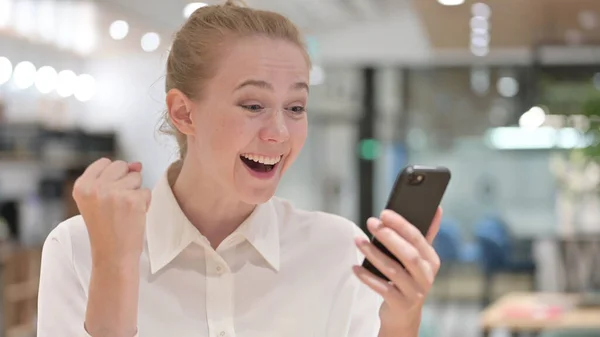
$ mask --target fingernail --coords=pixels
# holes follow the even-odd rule
[[[368,243],[368,241],[361,237],[357,237],[356,239],[355,237],[355,243],[358,245],[356,246],[362,247],[366,246]]]
[[[376,231],[378,230],[383,226],[382,221],[376,218],[370,218],[367,220],[367,224],[368,228],[372,231]]]
[[[381,212],[380,217],[380,219],[383,221],[387,221],[389,218],[391,214],[390,214],[392,211],[385,209]]]

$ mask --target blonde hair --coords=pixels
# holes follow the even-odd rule
[[[168,92],[172,89],[178,89],[192,100],[201,98],[204,84],[215,75],[217,66],[218,54],[224,42],[233,38],[240,38],[252,36],[263,36],[288,41],[300,47],[303,51],[310,66],[310,61],[303,38],[298,29],[289,19],[275,12],[254,9],[245,7],[242,1],[228,0],[223,4],[202,7],[194,12],[175,35],[167,62],[165,91]],[[175,136],[179,146],[180,160],[184,158],[187,151],[187,138],[172,124],[168,111],[164,113],[161,131]]]

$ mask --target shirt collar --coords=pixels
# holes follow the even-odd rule
[[[258,205],[252,213],[240,226],[237,231],[243,235],[244,237],[265,260],[270,264],[272,268],[278,271],[280,266],[280,247],[279,226],[277,213],[272,199],[268,202]]]
[[[187,246],[194,242],[200,244],[209,244],[206,240],[189,221],[179,206],[173,193],[166,173],[161,178],[153,189],[151,203],[147,215],[146,233],[151,272],[154,274],[163,268],[182,252]],[[258,205],[252,213],[232,235],[242,235],[269,264],[274,270],[279,270],[280,264],[280,246],[277,213],[272,200],[262,204]]]

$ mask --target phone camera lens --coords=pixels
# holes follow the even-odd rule
[[[408,181],[410,185],[418,185],[422,183],[425,179],[425,177],[423,174],[417,173],[413,173],[409,175],[409,177]]]

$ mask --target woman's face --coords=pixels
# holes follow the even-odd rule
[[[242,202],[255,204],[267,201],[275,192],[282,175],[296,158],[304,143],[307,135],[307,118],[305,110],[308,96],[309,68],[302,49],[290,42],[262,37],[249,37],[236,40],[225,47],[219,62],[216,76],[207,82],[201,99],[193,110],[191,117],[194,128],[187,151],[194,151],[194,156],[203,174],[207,174],[224,192],[236,194]]]

